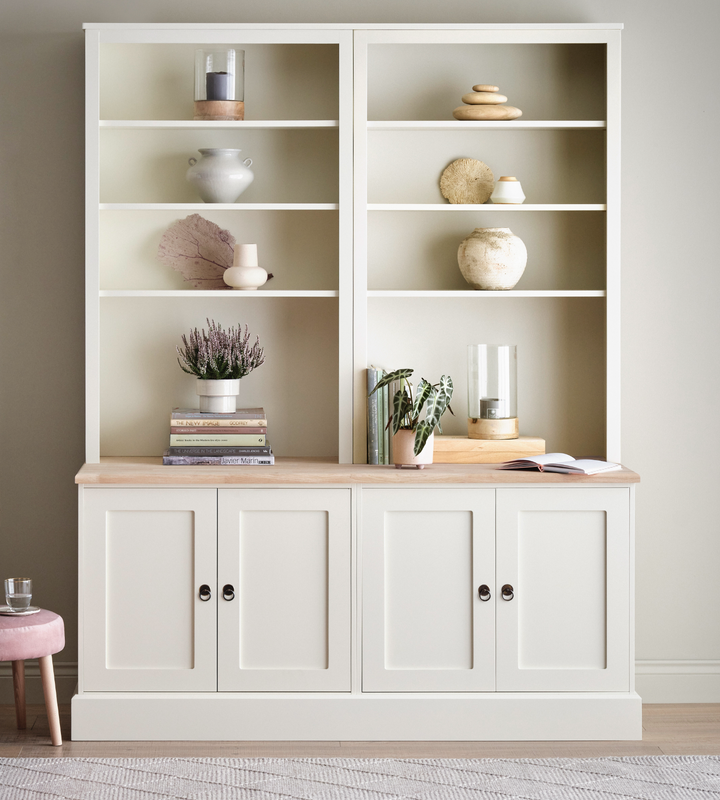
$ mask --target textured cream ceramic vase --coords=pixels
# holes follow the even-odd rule
[[[508,228],[476,228],[460,245],[458,251],[458,263],[464,279],[476,290],[510,290],[516,285],[523,273],[527,262],[527,250],[523,241]]]

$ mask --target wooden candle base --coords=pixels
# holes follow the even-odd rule
[[[468,438],[473,439],[502,440],[509,439],[517,439],[519,435],[519,429],[518,418],[490,419],[472,418],[468,418]]]
[[[216,100],[206,100],[204,101],[195,101],[195,111],[194,120],[216,121],[219,120],[236,121],[244,119],[244,101]]]

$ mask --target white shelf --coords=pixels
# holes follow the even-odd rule
[[[413,211],[480,212],[511,212],[564,211],[596,211],[605,212],[608,207],[604,204],[494,204],[490,203],[484,204],[452,204],[448,203],[434,204],[367,204],[367,211]]]
[[[190,211],[250,210],[286,211],[290,210],[305,211],[338,211],[339,204],[309,203],[237,203],[227,204],[223,203],[99,203],[100,210],[167,210]]]
[[[535,130],[605,129],[607,123],[603,120],[528,120],[482,121],[438,120],[412,120],[410,121],[368,121],[367,125],[368,131],[399,131],[422,130],[433,131],[486,130],[508,130],[512,129]]]
[[[166,120],[99,120],[100,128],[119,129],[231,129],[235,130],[250,129],[301,129],[324,128],[338,128],[340,123],[336,120],[258,120],[224,121],[167,120]]]
[[[520,290],[488,291],[472,290],[368,290],[366,295],[370,298],[560,298],[564,297],[573,298],[595,297],[603,299],[606,295],[606,290]]]
[[[262,289],[256,290],[119,290],[99,290],[99,297],[134,298],[142,297],[153,298],[234,298],[243,297],[256,298],[263,297],[284,298],[288,297],[301,298],[311,298],[322,297],[337,298],[340,293],[336,290],[266,290]]]

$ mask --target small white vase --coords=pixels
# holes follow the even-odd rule
[[[503,176],[497,181],[490,199],[495,204],[522,204],[525,199],[525,195],[521,185],[517,178],[510,176]]]
[[[225,283],[234,289],[241,290],[256,290],[267,282],[268,274],[264,269],[258,266],[254,267],[245,267],[239,266],[228,268],[223,274],[223,279]]]
[[[241,160],[239,156],[240,149],[216,148],[205,148],[198,151],[201,155],[201,159],[189,158],[190,167],[186,173],[186,178],[204,202],[211,203],[234,203],[241,194],[253,182],[254,174],[249,168],[252,164],[252,159]]]
[[[458,264],[463,277],[475,290],[509,290],[515,286],[523,274],[527,261],[527,250],[523,241],[508,228],[476,228],[460,245],[458,251]]]
[[[224,282],[234,289],[243,290],[256,290],[267,282],[268,274],[264,269],[258,266],[257,253],[257,244],[235,244],[233,266],[225,270],[223,277]]]
[[[236,402],[240,389],[240,379],[212,380],[196,379],[196,392],[199,397],[199,412],[224,413],[234,413],[236,409]]]
[[[434,432],[430,434],[423,448],[417,456],[414,452],[415,431],[402,429],[394,435],[392,440],[393,450],[393,462],[398,469],[404,466],[414,466],[419,469],[423,469],[425,464],[433,464]]]

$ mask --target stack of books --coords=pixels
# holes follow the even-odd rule
[[[374,464],[387,465],[392,463],[392,425],[388,424],[392,413],[392,407],[394,395],[401,387],[401,381],[395,381],[370,395],[377,384],[386,374],[386,370],[369,367],[367,371],[367,464]]]
[[[207,413],[192,409],[174,408],[171,413],[170,448],[163,453],[163,465],[274,465],[274,458],[267,436],[267,418],[263,408],[239,409],[233,413]]]

